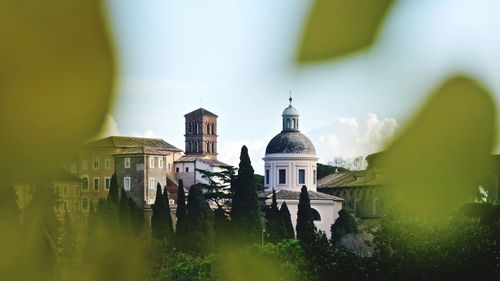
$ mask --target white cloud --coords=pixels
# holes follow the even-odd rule
[[[132,135],[133,137],[137,137],[154,138],[160,138],[160,137],[156,135],[153,131],[154,130],[148,129],[150,130],[147,130],[142,133],[137,132],[133,132]]]
[[[353,158],[359,156],[365,156],[372,153],[380,151],[387,140],[393,136],[398,124],[394,118],[389,118],[379,119],[374,113],[368,113],[366,117],[362,119],[349,117],[337,118],[334,123],[328,126],[311,132],[311,139],[316,148],[320,162],[326,163],[332,160],[336,157],[349,158]]]
[[[98,135],[97,134],[97,138],[104,138],[110,136],[115,136],[120,135],[119,129],[117,124],[113,116],[109,114],[107,114],[103,123],[101,127],[101,129]]]
[[[238,167],[239,163],[239,159],[241,151],[242,146],[246,145],[248,149],[250,158],[254,169],[255,173],[262,174],[264,169],[264,161],[261,159],[264,157],[267,144],[265,141],[256,139],[257,140],[233,140],[223,141],[219,144],[218,149],[219,154],[218,157],[219,160],[225,163]]]

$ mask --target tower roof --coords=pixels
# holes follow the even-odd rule
[[[295,117],[299,116],[299,114],[297,110],[290,104],[287,108],[285,108],[282,114],[282,117],[291,116],[295,116]]]
[[[184,115],[185,117],[188,116],[207,116],[205,115],[211,116],[218,117],[217,115],[203,108],[200,108]]]

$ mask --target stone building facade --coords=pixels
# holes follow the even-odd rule
[[[159,182],[162,186],[177,185],[174,169],[174,161],[181,157],[181,150],[161,139],[153,138],[111,136],[109,137],[89,142],[68,165],[67,170],[81,179],[81,193],[83,198],[87,197],[90,205],[96,206],[99,199],[106,199],[108,194],[112,175],[116,172],[118,187],[129,192],[138,205],[148,207],[154,200],[156,186]],[[171,194],[172,198],[176,200],[176,194]]]
[[[351,212],[357,217],[364,219],[377,218],[383,214],[384,206],[384,188],[387,184],[382,171],[374,168],[361,171],[354,171],[336,172],[323,178],[318,181],[318,190],[322,192],[341,197],[344,199],[344,207]]]

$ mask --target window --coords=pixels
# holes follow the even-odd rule
[[[378,216],[379,214],[379,199],[377,198],[373,200],[373,214],[374,216]]]
[[[313,170],[313,184],[316,184],[317,178],[317,174],[316,170]]]
[[[126,191],[130,191],[130,177],[125,177],[124,180],[124,190]]]
[[[87,170],[88,168],[88,161],[86,160],[82,160],[82,168],[83,170]]]
[[[355,199],[354,202],[354,206],[353,208],[356,214],[358,214],[359,199]]]
[[[299,184],[305,184],[305,169],[299,169],[299,174],[298,172],[299,180],[298,178]]]
[[[93,186],[94,192],[98,192],[99,190],[99,179],[98,177],[94,177],[93,182]]]
[[[82,200],[82,210],[86,210],[84,211],[88,210],[88,199],[87,197],[83,197]]]
[[[215,153],[214,144],[212,141],[211,146],[211,152],[214,153]]]
[[[269,185],[269,173],[270,173],[269,169],[266,169],[265,174],[265,180],[267,185]]]
[[[319,213],[316,209],[312,208],[311,207],[311,211],[313,218],[314,221],[321,221],[321,217]]]
[[[284,169],[279,169],[279,184],[286,184],[286,170]]]
[[[94,157],[93,155],[93,169],[99,169],[99,156],[95,155]]]
[[[131,163],[130,158],[124,158],[124,167],[126,168],[130,168],[130,161]]]
[[[292,120],[292,128],[295,129],[296,129],[296,122],[295,118],[293,119]]]
[[[286,120],[286,128],[289,129],[290,129],[291,125],[290,120],[288,117]]]
[[[210,134],[210,125],[208,122],[206,125],[206,133],[209,134]]]
[[[110,168],[110,163],[111,163],[110,159],[105,159],[105,168],[108,169]]]
[[[206,142],[206,152],[210,152],[209,149],[210,151],[210,146],[209,142]]]
[[[82,190],[84,191],[88,191],[88,178],[86,177],[85,176],[82,180]]]
[[[188,130],[189,134],[193,134],[193,123],[191,123],[193,122],[189,123],[189,132]]]
[[[149,164],[150,168],[154,168],[154,157],[150,157],[149,160]]]
[[[63,186],[63,195],[66,196],[68,195],[68,186]]]
[[[171,163],[168,163],[167,166],[168,171],[171,171]]]
[[[163,168],[163,157],[160,157],[158,160],[158,164],[159,168]]]
[[[176,167],[176,170],[175,170],[177,174],[179,171],[179,167]]]
[[[185,170],[187,174],[189,171],[189,167],[186,167]]]
[[[105,189],[107,192],[110,188],[110,177],[105,177]]]
[[[77,173],[77,163],[74,161],[72,161],[70,165],[70,172],[73,173]]]
[[[149,189],[154,189],[154,187],[155,179],[153,178],[149,178],[149,183],[148,185]]]

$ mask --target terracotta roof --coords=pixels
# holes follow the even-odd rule
[[[200,108],[184,115],[185,117],[188,116],[201,116],[206,115],[218,117],[217,115],[203,108]]]
[[[299,200],[300,198],[300,192],[298,191],[294,191],[283,189],[278,189],[276,192],[276,198],[280,200]],[[308,190],[308,192],[310,200],[322,200],[339,201],[343,201],[343,199],[335,196],[320,192]],[[259,191],[258,194],[259,197],[268,199],[272,198],[272,191]]]
[[[369,169],[361,171],[354,171],[336,172],[318,180],[318,188],[348,187],[369,186],[373,186],[386,185],[387,183],[383,173],[378,169]]]
[[[147,149],[163,150],[172,151],[183,151],[166,142],[160,138],[152,138],[132,137],[112,136],[105,138],[101,139],[88,143],[87,146],[92,147],[105,147],[128,148],[133,148],[135,149],[143,147],[147,147]]]
[[[204,162],[212,166],[231,166],[231,165],[224,163],[216,159],[205,158],[202,156],[191,156],[187,155],[189,156],[184,156],[174,161],[177,162],[193,162],[197,160]]]

